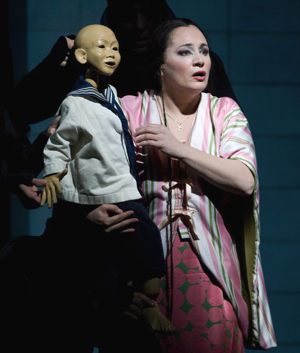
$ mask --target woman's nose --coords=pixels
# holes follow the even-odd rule
[[[204,62],[203,57],[201,53],[196,53],[195,56],[194,60],[193,65],[196,66],[202,67],[204,64]]]

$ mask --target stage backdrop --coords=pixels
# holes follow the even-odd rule
[[[279,353],[298,353],[300,348],[300,270],[300,225],[300,153],[298,152],[300,140],[300,0],[242,0],[169,0],[168,3],[178,17],[187,17],[197,22],[206,32],[211,47],[222,59],[240,104],[250,123],[257,151],[260,182],[261,208],[261,245],[262,259],[274,324],[279,346],[274,352]],[[107,1],[91,0],[9,0],[9,26],[15,79],[16,83],[27,72],[36,66],[48,53],[60,35],[74,34],[84,25],[98,23]],[[46,207],[32,211],[25,211],[16,199],[12,197],[11,206],[11,225],[10,238],[27,234],[39,236],[45,228],[45,221],[52,214]],[[41,129],[47,126],[49,121],[32,126],[30,137],[33,139]],[[41,87],[36,89],[43,89],[43,78],[41,78]]]

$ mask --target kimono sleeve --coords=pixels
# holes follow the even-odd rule
[[[256,179],[257,175],[257,168],[256,153],[254,144],[248,121],[236,102],[229,98],[220,98],[218,104],[215,114],[222,116],[223,122],[220,133],[220,144],[219,149],[221,158],[233,159],[238,160],[245,164],[251,171]]]

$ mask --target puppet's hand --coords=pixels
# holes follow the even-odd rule
[[[48,176],[44,178],[47,182],[43,189],[41,203],[39,204],[43,207],[47,200],[48,208],[52,208],[52,203],[57,203],[57,197],[56,190],[60,193],[62,193],[62,191],[60,182],[67,173],[69,169],[65,168],[61,173],[53,174]]]

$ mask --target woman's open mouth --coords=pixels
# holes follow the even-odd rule
[[[195,73],[194,72],[193,76],[196,80],[200,81],[204,81],[206,77],[206,75],[205,71],[199,71]]]

